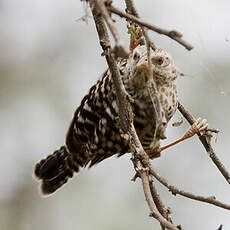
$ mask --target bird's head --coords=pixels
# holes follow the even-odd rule
[[[164,84],[170,81],[173,81],[181,74],[174,64],[172,57],[165,51],[157,47],[155,51],[151,49],[150,54],[150,59],[152,67],[151,66],[152,72],[150,75],[149,72],[149,68],[147,54],[147,50],[145,45],[138,45],[133,51],[129,59],[128,58],[127,69],[130,76],[130,80],[132,80],[135,87],[140,88],[144,88],[151,77],[157,84]]]

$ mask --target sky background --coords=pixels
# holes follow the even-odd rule
[[[67,129],[74,112],[83,97],[107,67],[99,44],[93,21],[90,17],[87,24],[79,19],[85,14],[85,6],[80,0],[58,1],[50,0],[30,1],[0,0],[0,133],[1,149],[0,172],[0,230],[31,230],[50,229],[87,230],[94,229],[107,230],[132,229],[134,230],[160,228],[158,223],[148,216],[149,212],[139,180],[135,183],[130,181],[134,174],[134,170],[128,154],[121,158],[113,157],[103,162],[90,170],[84,169],[70,182],[52,196],[45,198],[40,196],[37,182],[32,176],[35,163],[63,145]],[[151,32],[149,34],[156,45],[168,51],[174,58],[175,63],[187,76],[177,79],[178,85],[179,97],[183,105],[196,117],[208,118],[210,128],[218,128],[220,132],[213,142],[213,147],[228,170],[230,170],[229,143],[230,131],[230,27],[230,2],[226,0],[220,1],[216,0],[190,1],[177,0],[171,1],[144,1],[136,0],[135,2],[141,17],[151,23],[166,29],[176,29],[184,34],[184,39],[192,44],[195,48],[189,52],[174,41],[164,36]],[[228,184],[210,160],[196,137],[195,137],[164,152],[161,158],[151,162],[161,175],[167,178],[169,182],[184,190],[207,196],[214,195],[223,202],[230,203],[230,192]],[[174,223],[182,225],[183,229],[217,229],[222,223],[225,229],[230,229],[229,211],[178,196],[174,197],[166,189],[156,182],[163,201],[172,209]],[[188,128],[186,121],[178,128],[171,127],[171,123],[180,120],[181,115],[177,113],[168,126],[166,144],[181,136]],[[124,19],[114,16],[123,42],[128,46],[128,38]],[[113,1],[119,8],[124,9],[124,1]]]

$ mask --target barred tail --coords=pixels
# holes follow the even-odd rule
[[[66,147],[62,146],[59,150],[57,150],[46,158],[37,163],[35,167],[34,173],[37,178],[42,180],[41,190],[43,194],[47,194],[46,195],[50,194],[54,192],[68,181],[68,179],[72,177],[74,172],[78,172],[79,170],[79,166],[78,166],[73,162],[71,157]]]

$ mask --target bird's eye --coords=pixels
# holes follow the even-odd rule
[[[162,65],[164,61],[165,60],[161,57],[160,57],[156,59],[157,63],[157,64]]]
[[[162,65],[164,62],[164,58],[162,57],[154,57],[153,59],[152,57],[152,62],[153,64]]]
[[[135,61],[139,60],[140,56],[137,52],[136,52],[133,57]]]

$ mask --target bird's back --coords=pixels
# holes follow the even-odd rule
[[[111,73],[108,69],[101,77],[94,86],[91,87],[87,95],[83,99],[80,105],[77,109],[71,122],[66,138],[66,145],[38,163],[35,168],[35,175],[42,180],[42,193],[49,194],[53,192],[67,181],[69,177],[73,177],[73,172],[78,172],[80,168],[89,165],[90,167],[115,154],[119,156],[131,151],[128,139],[124,137],[121,132],[122,128],[119,123],[118,110],[116,91],[113,84]],[[132,99],[131,103],[134,115],[134,125],[141,142],[144,148],[151,158],[153,158],[159,155],[160,139],[165,138],[165,129],[169,120],[175,112],[177,105],[177,93],[175,84],[175,80],[178,74],[177,70],[167,54],[161,50],[152,51],[151,58],[153,65],[153,72],[149,73],[147,61],[147,55],[145,46],[138,46],[133,52],[127,60],[123,60],[118,63],[120,74],[127,92]],[[152,80],[156,83],[162,116],[162,122],[161,129],[156,130],[156,119],[154,110],[155,106],[152,96],[148,86]]]

